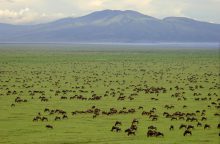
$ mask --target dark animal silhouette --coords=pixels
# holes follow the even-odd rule
[[[183,133],[184,136],[188,135],[192,135],[192,132],[189,130],[185,130],[184,135]]]
[[[188,124],[187,129],[194,129],[194,126],[193,125],[189,125]]]
[[[11,104],[11,107],[15,107],[15,104]]]
[[[220,122],[217,126],[218,129],[220,129]]]
[[[205,124],[204,127],[204,129],[211,128],[211,126],[207,124]]]
[[[174,130],[174,126],[172,124],[169,129],[170,130]]]
[[[202,123],[198,122],[197,125],[197,127],[201,127],[202,125]]]
[[[148,127],[148,129],[157,130],[157,127],[152,125]]]
[[[130,135],[135,135],[135,130],[130,128],[126,129],[125,132],[127,132],[128,137]]]
[[[187,128],[187,125],[181,124],[179,128],[179,129],[186,128]]]
[[[48,118],[46,117],[42,117],[41,120],[44,121],[48,121]]]
[[[55,121],[60,120],[61,120],[61,118],[57,116],[55,117]]]
[[[113,131],[120,132],[121,130],[122,129],[116,126],[113,126],[111,130],[113,133]]]
[[[161,137],[159,136],[164,137],[164,134],[160,132],[157,132],[156,135],[156,137]]]
[[[116,121],[115,124],[115,126],[120,125],[121,125],[123,124],[119,121]]]
[[[46,125],[46,128],[51,129],[53,129],[53,126],[49,125]]]

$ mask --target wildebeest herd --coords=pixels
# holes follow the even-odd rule
[[[218,58],[215,53],[209,53],[185,52],[185,55],[171,51],[164,54],[159,52],[131,53],[102,52],[98,53],[92,52],[80,52],[68,53],[62,52],[48,53],[34,53],[30,52],[28,55],[21,52],[17,54],[3,52],[0,56],[6,58],[0,60],[0,84],[1,112],[5,117],[0,119],[0,125],[5,126],[4,134],[0,134],[0,138],[14,131],[16,134],[20,128],[22,132],[40,131],[36,134],[42,137],[44,133],[51,133],[42,143],[47,143],[48,138],[52,144],[53,140],[64,140],[79,142],[88,140],[92,143],[96,139],[98,139],[97,143],[116,143],[118,142],[111,139],[122,139],[118,143],[125,143],[132,139],[136,143],[140,143],[153,141],[156,143],[164,142],[191,143],[207,142],[208,143],[217,143],[220,135],[220,92],[220,85],[219,78],[220,76]],[[10,144],[15,138],[18,143],[22,143],[22,139],[16,136],[6,137],[0,141],[4,142],[9,141]],[[39,139],[31,135],[29,141],[31,143]],[[15,126],[16,121],[23,123]]]

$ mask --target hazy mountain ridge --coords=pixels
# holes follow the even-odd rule
[[[120,42],[124,43],[129,42],[129,43],[146,42],[220,42],[220,24],[215,24],[204,22],[197,21],[192,19],[181,17],[169,17],[161,20],[156,18],[145,15],[134,11],[105,10],[101,11],[94,12],[85,16],[80,17],[76,18],[66,18],[52,22],[44,24],[32,25],[20,26],[16,25],[0,24],[0,42]]]

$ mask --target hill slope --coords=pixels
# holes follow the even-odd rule
[[[44,24],[34,25],[30,25],[22,26],[16,25],[0,24],[0,42],[121,42],[125,43],[127,42],[131,43],[146,42],[220,42],[220,24],[215,24],[204,22],[197,21],[192,19],[180,17],[169,17],[162,20],[139,13],[134,11],[105,10],[95,12],[88,15],[76,18],[67,18]]]

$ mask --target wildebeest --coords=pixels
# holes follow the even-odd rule
[[[33,122],[35,122],[42,119],[41,118],[40,116],[37,116],[33,118]]]
[[[152,125],[148,127],[148,129],[155,130],[157,130],[157,127]]]
[[[50,111],[47,107],[46,109],[45,107],[44,112],[50,112]]]
[[[183,135],[185,136],[188,135],[192,135],[192,132],[189,130],[185,130]]]
[[[135,135],[135,131],[129,131],[127,135],[129,136],[130,135]]]
[[[174,126],[172,124],[169,129],[170,130],[174,130]]]
[[[63,96],[59,99],[63,99],[63,100],[68,98],[65,96]]]
[[[202,117],[201,121],[207,120],[207,118],[206,117]]]
[[[161,132],[157,132],[156,134],[156,138],[157,137],[161,136],[164,137],[164,134]]]
[[[11,104],[11,107],[15,107],[15,104]]]
[[[120,132],[121,130],[122,129],[116,126],[113,126],[111,130],[113,133],[113,131]]]
[[[115,124],[115,126],[120,125],[121,125],[123,124],[119,121],[116,121]]]
[[[187,128],[187,125],[183,124],[181,124],[179,128],[179,129],[186,128]]]
[[[132,124],[133,124],[137,123],[138,125],[139,121],[137,119],[133,119]]]
[[[211,126],[207,124],[205,124],[204,127],[204,129],[211,128]]]
[[[138,109],[142,109],[143,111],[143,106],[139,106]]]
[[[135,135],[135,130],[134,130],[130,128],[129,128],[124,131],[127,132],[128,137],[130,135]]]
[[[53,129],[53,126],[51,125],[46,125],[46,128],[51,129]]]
[[[56,116],[54,120],[57,121],[57,120],[61,120],[61,118],[57,116]]]
[[[220,129],[220,122],[217,126],[218,129]]]
[[[48,121],[48,118],[46,117],[42,117],[41,120],[44,121]]]
[[[198,122],[197,125],[197,127],[201,127],[202,125],[202,123]]]
[[[162,136],[163,138],[164,134],[163,133],[155,131],[156,130],[148,130],[147,135],[147,137],[157,137]]]
[[[130,130],[131,129],[136,131],[137,130],[137,126],[133,124],[130,126]]]
[[[94,114],[93,117],[93,119],[97,117],[98,115],[99,114]]]
[[[63,115],[63,119],[68,119],[68,116],[67,115]]]
[[[187,127],[188,131],[190,129],[194,129],[194,126],[192,125],[188,125]]]

